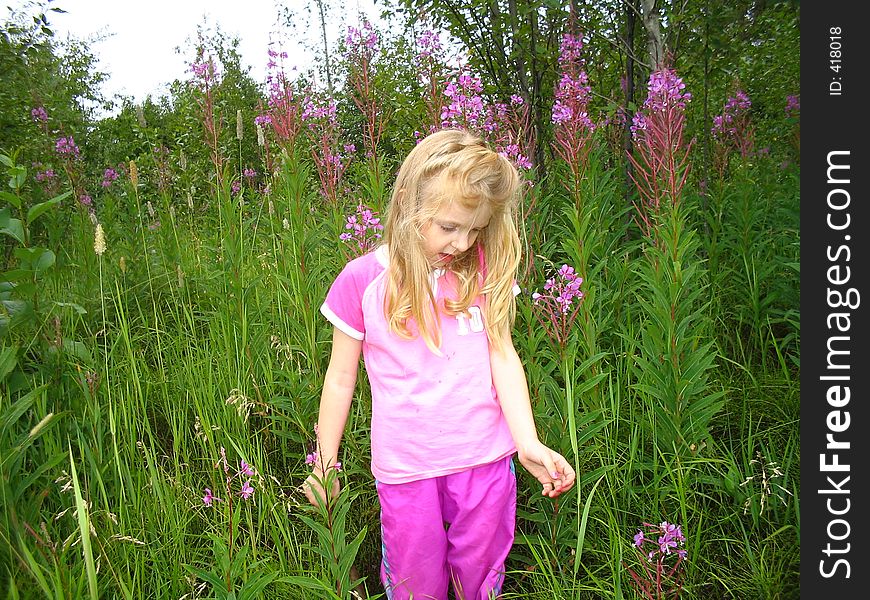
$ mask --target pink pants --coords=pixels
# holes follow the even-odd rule
[[[447,600],[448,582],[452,582],[457,600],[488,600],[499,595],[504,580],[505,562],[514,540],[516,513],[516,479],[511,456],[493,463],[454,474],[402,484],[391,485],[378,482],[377,487],[381,507],[382,551],[381,577],[389,600],[422,599]]]

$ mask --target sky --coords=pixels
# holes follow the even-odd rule
[[[312,0],[54,0],[48,7],[62,8],[66,13],[46,13],[57,38],[64,39],[69,35],[79,40],[93,40],[96,36],[105,38],[89,45],[91,51],[99,60],[96,68],[110,76],[102,91],[108,99],[119,93],[141,103],[149,94],[156,98],[168,94],[168,84],[175,79],[187,79],[198,23],[213,31],[217,25],[227,37],[238,36],[242,66],[251,68],[250,74],[257,83],[265,82],[269,42],[279,40],[289,55],[287,67],[296,66],[303,70],[310,66],[310,52],[296,41],[307,32],[293,32],[279,22],[279,7],[286,6],[300,13],[306,11],[306,5],[317,6]],[[359,10],[376,24],[378,10],[373,7],[373,0],[325,0],[330,14],[330,44],[335,44],[347,26],[340,23],[342,19],[354,24]],[[14,0],[5,4],[17,9],[24,7],[28,0]],[[315,44],[319,39],[319,27],[307,36]],[[187,52],[178,54],[177,47]]]

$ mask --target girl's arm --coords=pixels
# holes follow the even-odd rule
[[[323,490],[321,484],[324,478],[324,470],[335,465],[338,460],[338,452],[354,392],[359,364],[362,342],[349,336],[338,329],[334,328],[331,355],[324,381],[320,404],[317,432],[317,459],[314,464],[312,475],[308,477],[303,489],[311,504],[317,505],[317,501],[311,491],[315,491],[323,498]],[[333,494],[338,494],[338,479],[333,478]]]
[[[538,439],[529,397],[528,387],[523,366],[508,334],[502,349],[491,348],[490,357],[493,383],[499,398],[502,409],[518,452],[518,457],[521,463],[542,485],[542,495],[554,498],[571,488],[575,481],[575,472],[569,463],[559,454],[541,443]]]

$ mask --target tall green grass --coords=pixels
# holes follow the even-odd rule
[[[305,476],[331,334],[318,310],[329,284],[347,259],[338,236],[356,201],[332,205],[319,196],[310,160],[301,153],[283,157],[266,197],[247,190],[235,197],[226,178],[190,210],[184,199],[142,196],[130,186],[117,201],[139,208],[105,221],[109,248],[101,258],[93,254],[93,228],[78,220],[39,292],[51,310],[29,326],[10,331],[0,346],[0,592],[11,598],[121,597],[229,597],[222,573],[231,572],[233,594],[273,598],[349,597],[353,562],[363,595],[380,595],[378,504],[368,466],[369,397],[363,374],[343,445],[343,491],[337,520],[309,507],[298,488]],[[572,460],[578,472],[577,487],[556,502],[540,497],[531,478],[520,472],[518,539],[510,558],[506,598],[632,598],[625,562],[631,559],[632,536],[642,522],[680,522],[688,540],[684,598],[796,598],[799,559],[798,330],[797,176],[761,163],[714,187],[707,203],[690,201],[661,224],[662,245],[643,238],[626,216],[630,206],[614,174],[594,158],[575,199],[555,180],[536,187],[536,209],[525,224],[530,250],[519,286],[528,291],[540,288],[550,265],[571,264],[583,275],[586,298],[570,339],[560,348],[541,331],[528,293],[520,296],[514,340],[526,366],[535,415],[542,438]],[[215,469],[222,446],[230,457],[255,466],[254,495],[229,518],[224,505],[204,506],[204,489],[223,490],[221,473]],[[161,226],[151,228],[145,203],[150,200]],[[228,527],[234,531],[235,565],[229,556]]]

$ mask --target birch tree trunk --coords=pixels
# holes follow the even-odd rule
[[[647,33],[647,47],[652,70],[660,70],[664,65],[664,49],[661,34],[659,11],[655,0],[642,0],[642,11],[643,23]]]

